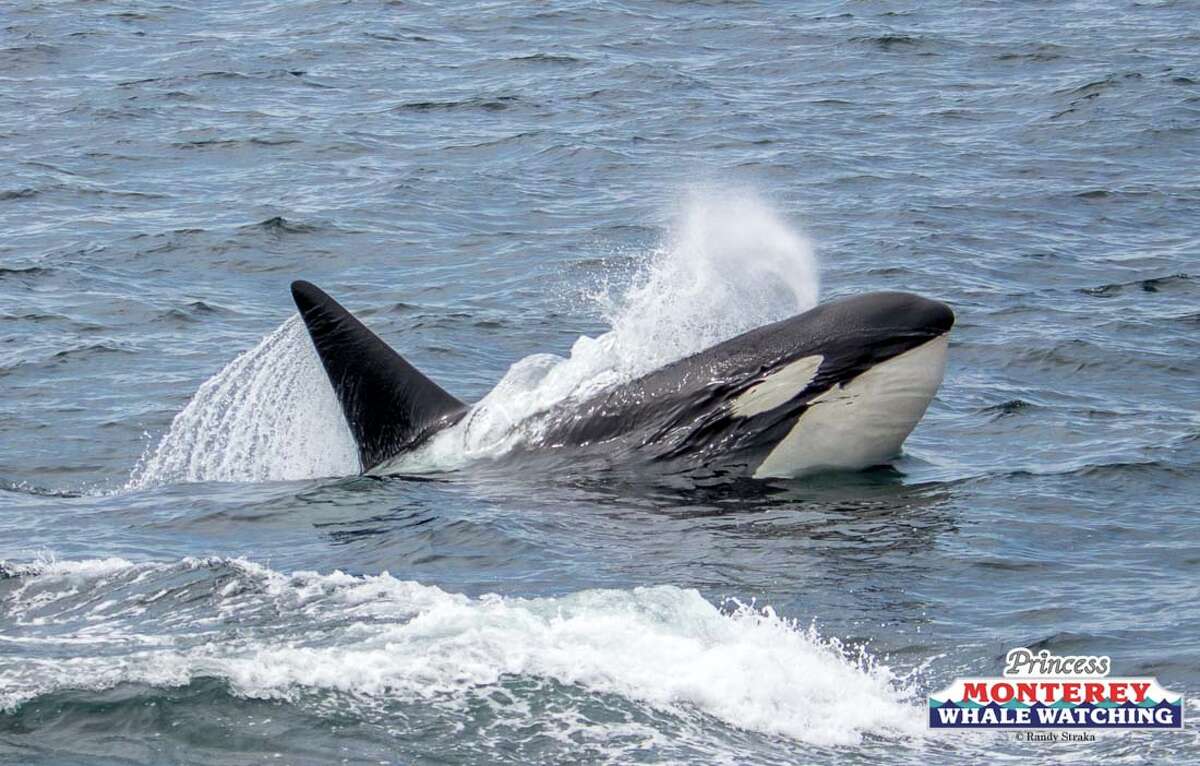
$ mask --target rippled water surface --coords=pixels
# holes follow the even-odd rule
[[[1007,648],[1030,645],[1064,654],[1110,654],[1120,675],[1155,675],[1168,689],[1199,696],[1200,346],[1200,38],[1193,4],[718,3],[38,2],[19,0],[0,9],[0,593],[0,763],[130,763],[929,762],[996,758],[1179,763],[1200,759],[1195,730],[1033,746],[999,733],[956,739],[924,731],[923,696],[961,675],[996,675]],[[944,387],[891,469],[789,482],[669,475],[551,452],[516,468],[503,459],[514,422],[555,400],[621,379],[809,306],[820,299],[879,289],[905,289],[948,301],[958,314]],[[470,431],[425,452],[409,478],[358,478],[352,443],[292,307],[287,284],[298,277],[323,285],[448,391],[480,406]]]

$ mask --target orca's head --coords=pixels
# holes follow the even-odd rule
[[[763,329],[770,333],[764,345],[774,346],[775,358],[786,364],[814,355],[822,356],[825,376],[836,382],[947,334],[954,324],[954,313],[945,303],[908,293],[896,292],[877,292],[830,301],[792,318]]]
[[[876,292],[833,301],[789,320],[799,341],[818,341],[826,347],[842,345],[870,349],[879,361],[949,332],[954,322],[954,313],[945,303],[909,293],[897,292]]]
[[[891,458],[923,414],[942,380],[949,335],[955,316],[947,304],[907,293],[880,292],[831,301],[799,315],[743,336],[760,358],[772,360],[738,381],[727,394],[727,411],[750,451],[761,451],[766,455],[755,471],[755,476],[791,476],[828,468],[862,468]]]

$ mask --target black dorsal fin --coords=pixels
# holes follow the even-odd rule
[[[418,444],[432,432],[456,422],[467,409],[465,405],[422,374],[331,297],[309,282],[296,280],[291,286],[293,297],[341,405],[342,411],[357,442],[362,468],[366,472],[384,461]]]

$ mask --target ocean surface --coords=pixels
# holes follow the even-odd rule
[[[906,763],[1008,761],[1179,763],[1200,761],[1199,731],[1099,735],[1094,743],[1024,743],[1002,732],[953,737],[925,730],[925,696],[963,675],[998,675],[1010,647],[1111,656],[1116,676],[1152,676],[1200,709],[1200,113],[1200,30],[1195,3],[846,3],[162,1],[12,2],[0,10],[0,764]],[[506,458],[522,418],[833,297],[880,289],[910,290],[948,302],[957,314],[944,386],[892,467],[792,482],[672,475],[553,453],[515,468]],[[319,283],[446,389],[478,407],[471,424],[414,457],[411,476],[359,478],[353,444],[287,292],[296,277]]]

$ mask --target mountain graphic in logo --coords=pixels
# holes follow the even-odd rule
[[[928,697],[929,727],[935,729],[1148,729],[1179,730],[1183,728],[1183,697],[1165,689],[1153,678],[1114,678],[1106,676],[1111,663],[1107,656],[1058,657],[1044,650],[1035,654],[1026,648],[1009,651],[1004,677],[958,679],[948,687]],[[1062,675],[1033,674],[1047,670],[1056,671]]]

